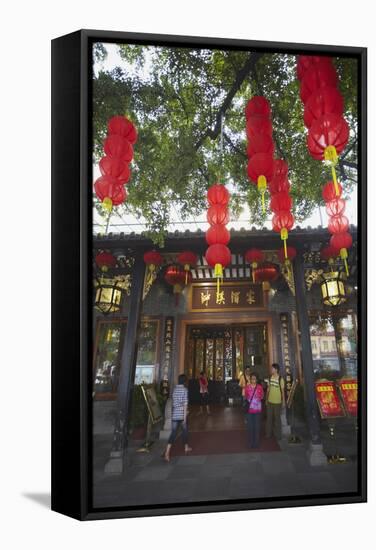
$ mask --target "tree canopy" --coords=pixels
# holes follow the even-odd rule
[[[206,189],[217,180],[229,185],[232,191],[231,208],[233,215],[238,215],[246,202],[249,206],[252,225],[263,225],[265,220],[256,187],[250,183],[246,171],[247,163],[244,106],[253,95],[263,95],[270,101],[272,110],[273,136],[276,146],[276,156],[288,161],[295,216],[298,223],[309,217],[316,206],[323,203],[321,196],[322,185],[331,178],[328,168],[310,157],[306,145],[306,131],[303,120],[303,106],[299,96],[299,83],[296,77],[296,56],[289,54],[146,46],[119,45],[119,53],[123,63],[111,71],[99,70],[94,77],[93,97],[94,156],[97,161],[103,154],[103,141],[106,136],[107,121],[113,115],[124,114],[135,123],[139,136],[135,146],[131,181],[127,186],[128,198],[122,209],[146,219],[149,235],[156,244],[162,245],[169,219],[171,200],[178,206],[182,219],[197,217],[206,207]],[[357,62],[355,58],[333,58],[340,80],[339,86],[345,102],[345,117],[350,126],[350,140],[339,161],[340,178],[346,194],[356,183],[357,153]],[[96,44],[94,51],[94,62],[100,63],[106,56],[105,44]],[[221,124],[223,129],[221,146]]]

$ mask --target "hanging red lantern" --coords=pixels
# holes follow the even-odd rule
[[[329,233],[333,234],[340,233],[344,233],[348,231],[349,225],[349,221],[347,217],[343,215],[338,215],[340,216],[335,216],[331,217],[328,223],[328,229]]]
[[[337,198],[337,197],[341,197],[342,193],[342,188],[341,184],[337,181],[338,191],[338,196],[336,193],[336,189],[333,182],[329,180],[324,186],[322,190],[322,196],[325,202],[329,202]]]
[[[219,294],[220,286],[220,282],[223,278],[223,270],[231,261],[231,254],[230,250],[226,245],[222,244],[214,244],[209,246],[206,252],[205,257],[207,262],[214,270],[214,277],[217,278],[217,295]]]
[[[349,135],[349,126],[342,116],[334,114],[320,116],[321,117],[313,122],[310,128],[307,139],[307,143],[309,151],[312,157],[318,160],[326,160],[335,162],[339,153],[342,152],[348,141]]]
[[[333,181],[336,191],[336,195],[339,195],[338,185],[335,168],[338,161],[338,154],[343,150],[347,143],[349,138],[349,126],[342,116],[334,114],[329,114],[321,117],[313,122],[309,130],[307,138],[307,146],[312,157],[318,160],[324,160],[330,162],[332,173]]]
[[[111,118],[108,122],[108,135],[119,135],[125,138],[132,144],[136,143],[137,139],[137,131],[133,123],[128,119],[124,116],[120,115],[116,115]]]
[[[288,165],[286,161],[282,159],[275,159],[273,162],[273,179],[276,178],[287,178],[288,172]]]
[[[318,65],[332,65],[332,60],[330,57],[322,56],[317,56],[299,55],[297,58],[297,77],[300,81],[303,78],[308,69],[309,69],[313,66]]]
[[[247,148],[247,156],[250,157],[258,153],[264,153],[270,155],[274,154],[275,147],[274,142],[271,136],[267,134],[258,134],[254,136],[249,142]]]
[[[347,262],[348,254],[347,249],[351,247],[353,241],[351,235],[347,232],[342,233],[337,233],[333,234],[330,240],[330,245],[339,252],[340,257],[344,262],[347,276],[349,274],[348,266]]]
[[[247,120],[252,116],[257,115],[261,115],[266,117],[270,116],[271,110],[269,101],[265,97],[261,96],[253,96],[248,102],[245,109],[245,116]]]
[[[273,129],[271,121],[269,117],[258,115],[253,116],[249,117],[246,123],[246,131],[247,137],[250,141],[254,136],[261,134],[266,134],[272,136]]]
[[[336,198],[326,203],[326,211],[329,217],[342,215],[344,213],[346,204],[344,199],[340,198]]]
[[[333,86],[327,86],[327,87],[316,89],[311,95],[306,103],[304,111],[304,123],[308,129],[314,121],[324,115],[330,114],[343,115],[344,104],[343,97],[337,88]]]
[[[210,205],[220,205],[225,206],[229,204],[230,195],[228,191],[224,185],[218,184],[213,184],[208,190],[207,195],[207,199]]]
[[[95,181],[94,186],[95,192],[98,197],[102,202],[103,206],[108,210],[111,211],[112,207],[123,203],[126,198],[126,193],[125,189],[123,185],[119,183],[119,180],[114,178],[110,176],[102,176]]]
[[[161,265],[163,261],[163,257],[162,256],[158,251],[152,250],[144,253],[143,257],[144,263],[150,266],[156,267]]]
[[[245,260],[246,262],[251,264],[252,270],[252,275],[253,283],[255,283],[255,270],[258,266],[258,265],[264,261],[264,252],[259,249],[255,248],[251,248],[246,251],[245,256]]]
[[[206,240],[209,245],[216,244],[222,244],[227,245],[230,240],[230,233],[228,229],[224,225],[220,224],[216,224],[210,226],[206,233]]]
[[[273,172],[273,159],[272,155],[263,153],[257,153],[249,159],[247,171],[249,177],[253,182],[257,184],[258,189],[261,194],[262,204],[262,208],[265,213],[265,194],[267,187],[267,182],[272,178]]]
[[[95,256],[95,261],[98,267],[104,272],[108,270],[108,268],[113,268],[115,267],[117,262],[115,257],[110,253],[103,251],[102,251]]]
[[[108,175],[112,177],[117,179],[121,184],[125,184],[129,181],[130,175],[130,170],[128,162],[120,158],[112,157],[105,156],[100,160],[99,165],[100,170],[103,176]]]
[[[295,248],[291,246],[287,246],[287,259],[285,256],[285,252],[284,248],[279,249],[278,252],[278,256],[280,263],[286,263],[290,262],[296,258],[297,252]]]
[[[279,271],[278,266],[272,263],[268,262],[264,262],[263,264],[257,267],[254,271],[254,275],[255,283],[262,283],[263,291],[270,291],[270,283],[276,280],[279,276]]]
[[[133,148],[130,142],[122,136],[114,134],[110,134],[105,140],[104,143],[104,150],[106,154],[110,157],[116,157],[124,160],[129,163],[133,157]]]
[[[196,265],[197,263],[197,255],[190,251],[185,251],[181,253],[178,256],[177,260],[179,264],[183,265],[185,273],[185,285],[188,285],[189,275],[187,274],[191,274],[190,269]]]
[[[269,182],[268,183],[268,187],[270,195],[274,195],[278,193],[287,192],[289,191],[290,187],[290,183],[287,178],[288,177],[281,177],[277,176],[279,177],[273,177],[271,181]]]
[[[338,256],[338,250],[332,246],[329,245],[320,250],[320,255],[322,259],[327,261],[330,265],[334,263],[334,259]]]
[[[186,274],[184,270],[181,266],[174,265],[167,266],[165,271],[164,278],[167,283],[173,287],[173,292],[175,296],[176,306],[179,300],[179,295],[182,291],[185,283]]]
[[[272,212],[277,213],[281,211],[286,211],[291,210],[293,202],[292,199],[288,193],[289,192],[281,192],[272,195],[270,203],[270,208]]]
[[[337,86],[337,76],[335,68],[330,64],[317,64],[310,67],[305,73],[301,81],[300,96],[304,104],[315,90],[328,86]]]
[[[293,227],[294,223],[294,217],[290,211],[281,211],[273,215],[272,222],[272,227],[274,231],[280,233],[281,239],[284,245],[285,256],[287,259],[287,246],[286,242],[288,238],[288,231]]]
[[[229,222],[229,212],[228,207],[220,204],[215,204],[210,206],[207,212],[207,220],[211,226],[216,224],[225,225]]]

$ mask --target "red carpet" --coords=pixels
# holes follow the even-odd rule
[[[193,450],[188,455],[201,455],[224,454],[251,452],[263,452],[280,451],[280,447],[274,438],[268,439],[261,437],[260,448],[256,449],[249,449],[247,442],[247,432],[244,430],[223,431],[189,432],[189,444]],[[181,437],[180,435],[173,445],[171,451],[171,456],[183,456],[185,453]]]

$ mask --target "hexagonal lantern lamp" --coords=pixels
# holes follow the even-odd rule
[[[102,276],[96,279],[95,284],[95,298],[94,307],[104,314],[114,313],[120,310],[124,289],[113,279]]]
[[[347,298],[345,284],[346,276],[345,272],[333,271],[322,274],[321,290],[323,302],[325,305],[332,306],[337,306],[345,302]]]

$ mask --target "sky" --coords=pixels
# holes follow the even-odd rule
[[[116,209],[114,209],[110,218],[107,231],[115,233],[123,232],[128,233],[132,232],[139,233],[147,229],[144,218],[136,218],[133,214],[128,214],[120,216]],[[205,232],[208,227],[208,223],[206,219],[206,211],[203,211],[201,216],[191,220],[186,221],[182,221],[179,211],[179,204],[172,204],[170,214],[171,222],[169,226],[169,231],[184,231],[188,230],[193,231],[200,229]],[[120,56],[118,52],[118,46],[115,44],[104,44],[108,54],[105,60],[94,64],[94,72],[97,76],[99,70],[111,71],[116,67],[128,68],[129,72],[133,70]],[[327,226],[328,217],[324,208],[317,207],[309,218],[304,221],[297,224],[301,227],[308,227]],[[250,214],[248,206],[245,203],[243,210],[238,218],[230,217],[228,228],[238,230],[242,228],[249,229],[252,225],[250,222]],[[356,185],[347,201],[345,213],[351,224],[357,225],[357,192]],[[107,220],[100,216],[94,207],[94,225],[93,229],[94,233],[102,233],[106,230]],[[93,171],[94,181],[101,175],[97,164],[93,164]],[[264,223],[264,227],[272,229],[271,214]],[[147,76],[148,67],[147,56],[146,61],[142,69],[145,77]],[[130,180],[128,185],[132,185]]]

